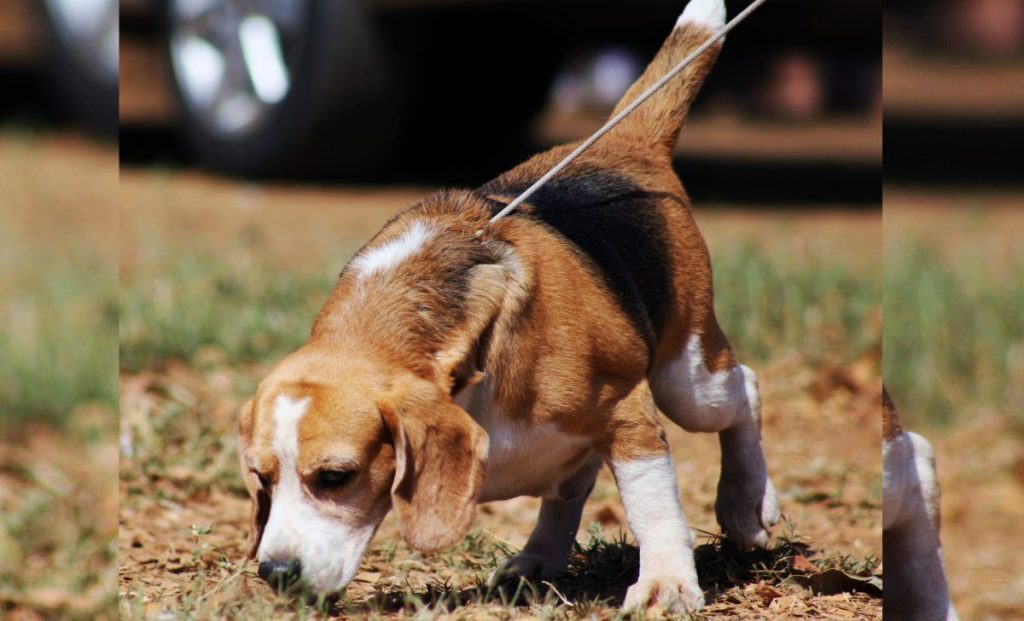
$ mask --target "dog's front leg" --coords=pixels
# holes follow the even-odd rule
[[[579,526],[584,505],[592,489],[601,464],[600,459],[595,458],[586,463],[580,470],[559,485],[557,496],[543,499],[537,523],[522,551],[508,560],[491,575],[491,585],[512,578],[549,578],[563,574],[568,566],[569,557]]]
[[[704,604],[703,593],[698,583],[693,554],[694,541],[680,505],[674,467],[647,383],[642,381],[616,408],[608,461],[615,476],[629,525],[640,547],[640,565],[638,581],[628,589],[623,606],[625,610],[643,610],[650,607],[659,607],[665,612],[675,614],[699,610]]]

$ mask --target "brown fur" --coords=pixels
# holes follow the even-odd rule
[[[496,407],[506,419],[532,429],[542,425],[585,439],[603,459],[633,459],[663,454],[668,450],[646,378],[679,356],[691,336],[699,333],[709,372],[734,367],[733,353],[714,316],[710,258],[689,208],[689,200],[671,166],[670,150],[699,86],[714,60],[718,45],[573,164],[566,174],[583,166],[616,172],[657,198],[673,292],[665,328],[652,354],[607,287],[570,242],[530,216],[531,206],[486,228],[496,198],[468,191],[443,191],[393,218],[357,257],[401,236],[414,221],[430,224],[436,232],[427,245],[386,272],[363,276],[350,262],[317,318],[307,344],[279,364],[261,384],[252,406],[243,412],[240,433],[246,484],[255,502],[250,548],[256,550],[270,504],[254,472],[273,479],[276,465],[272,449],[274,399],[282,393],[314,397],[300,425],[300,470],[308,474],[340,457],[357,474],[346,496],[323,500],[361,505],[356,517],[374,514],[384,503],[396,505],[406,539],[416,548],[435,549],[459,539],[469,527],[486,470],[487,433],[453,402],[454,395],[488,376]],[[623,102],[627,102],[708,36],[704,29],[691,26],[676,31]],[[534,181],[576,145],[566,145],[541,154],[506,173],[498,181]],[[589,450],[567,456],[556,480],[565,480],[588,463]]]
[[[627,118],[620,127],[624,136],[617,138],[621,141],[635,142],[639,145],[652,145],[651,151],[664,157],[670,157],[680,129],[684,124],[691,105],[722,47],[720,43],[713,46],[682,71],[679,76],[667,83],[662,92],[654,96]],[[707,39],[708,30],[692,26],[674,29],[658,53],[639,80],[633,84],[613,111],[613,115],[617,114]]]
[[[883,429],[883,440],[891,440],[899,436],[903,431],[899,421],[898,414],[889,394],[883,385],[882,399]]]
[[[418,403],[406,398],[398,408],[389,404],[381,404],[381,412],[393,439],[397,462],[392,497],[399,516],[404,538],[416,549],[430,551],[437,550],[456,543],[469,528],[475,514],[476,503],[484,482],[487,452],[487,434],[461,409],[450,403]],[[409,412],[410,406],[419,408],[418,413]]]

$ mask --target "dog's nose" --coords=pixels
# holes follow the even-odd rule
[[[291,587],[301,578],[301,565],[300,561],[296,559],[290,560],[273,560],[260,562],[258,566],[258,575],[263,579],[276,591],[280,592],[288,590]]]

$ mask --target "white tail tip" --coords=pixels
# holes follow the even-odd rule
[[[685,24],[694,24],[702,26],[716,32],[726,24],[726,9],[724,0],[691,0],[687,5],[676,23],[677,28]]]

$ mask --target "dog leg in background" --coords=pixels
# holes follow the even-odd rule
[[[887,393],[883,393],[884,432],[883,445],[883,561],[885,577],[884,614],[886,619],[913,621],[956,621],[958,617],[949,596],[940,541],[940,495],[933,449],[924,437],[900,429],[895,409]]]
[[[598,459],[593,459],[574,475],[559,485],[558,497],[543,499],[537,523],[522,551],[511,558],[493,573],[490,580],[492,585],[512,577],[537,578],[551,578],[565,573],[579,526],[584,505],[592,490],[602,462]]]
[[[715,506],[717,520],[724,531],[742,547],[766,547],[769,542],[769,529],[778,521],[780,514],[776,491],[768,474],[761,432],[761,404],[756,374],[744,365],[737,365],[730,373],[742,376],[735,418],[729,426],[719,432],[721,452],[721,470]]]
[[[639,546],[640,564],[638,581],[628,589],[623,606],[624,610],[643,610],[654,605],[670,613],[693,612],[703,607],[704,597],[698,582],[693,555],[694,540],[680,505],[674,466],[654,405],[648,384],[645,380],[617,405],[613,416],[623,424],[613,426],[617,434],[611,439],[607,459],[614,474],[630,528]]]
[[[679,357],[651,374],[655,398],[660,409],[674,422],[689,432],[719,432],[721,451],[721,471],[715,508],[718,521],[728,537],[744,548],[767,546],[769,539],[768,529],[780,518],[775,489],[768,475],[761,437],[760,397],[755,373],[748,367],[734,363],[727,341],[713,321],[705,334],[692,336]]]

